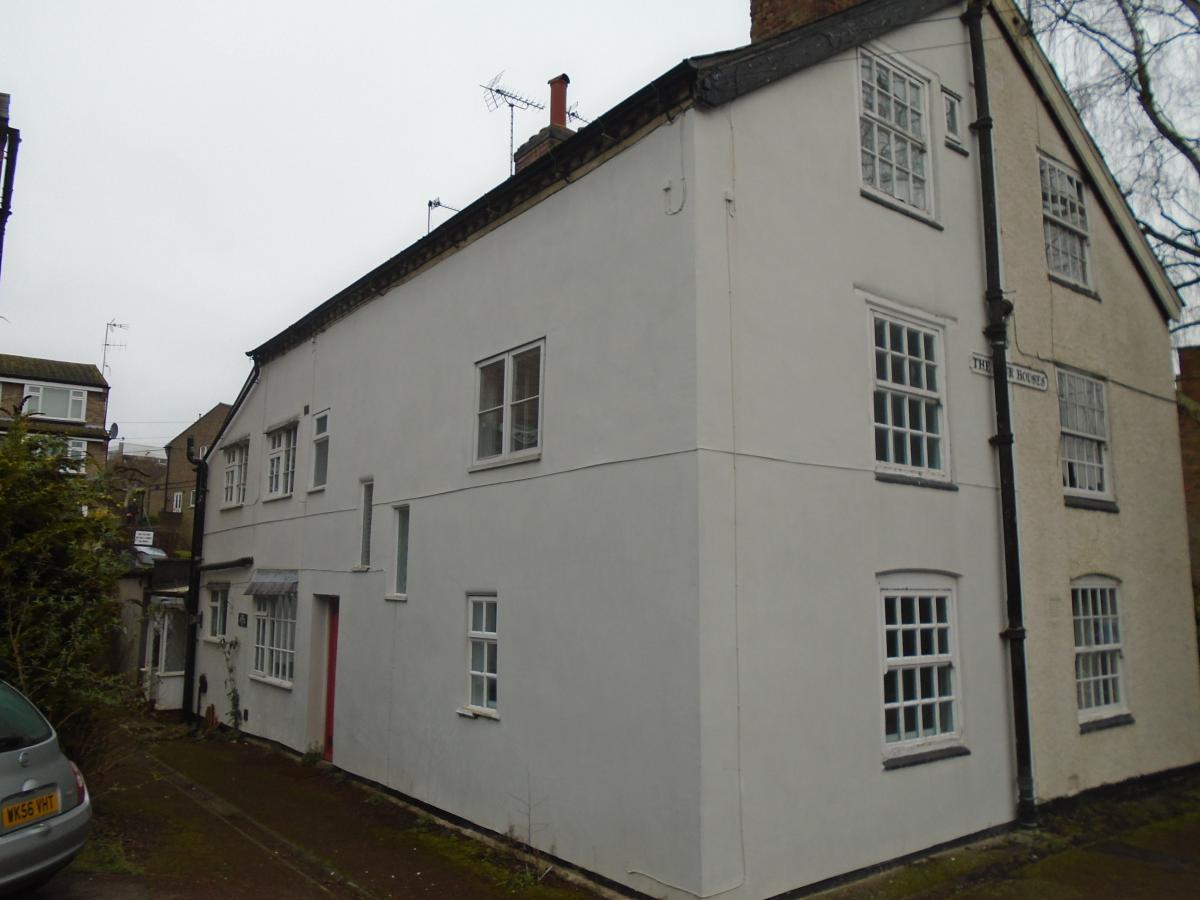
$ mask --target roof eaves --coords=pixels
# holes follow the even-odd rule
[[[876,39],[891,31],[931,15],[946,7],[959,4],[962,0],[876,0],[861,3],[769,39],[734,50],[692,59],[698,68],[697,101],[709,107],[716,107],[855,47]]]
[[[1097,146],[1049,61],[1029,31],[1024,16],[1010,0],[992,0],[991,12],[1003,35],[1044,100],[1061,132],[1075,154],[1080,167],[1087,172],[1095,193],[1112,225],[1129,252],[1162,314],[1166,320],[1178,318],[1182,310],[1182,303],[1177,291],[1139,228],[1136,218]]]
[[[640,140],[648,126],[665,115],[668,119],[693,102],[697,70],[692,60],[684,60],[590,123],[517,174],[509,178],[431,232],[356,281],[247,354],[260,366],[314,335],[367,302],[386,293],[398,283],[467,245],[477,235],[524,211],[529,206],[575,180],[625,146]]]

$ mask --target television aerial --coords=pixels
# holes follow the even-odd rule
[[[510,175],[514,174],[515,170],[514,154],[515,150],[514,140],[515,112],[518,109],[526,110],[531,109],[541,110],[545,108],[544,104],[503,86],[500,82],[505,72],[501,71],[486,84],[480,86],[485,90],[485,104],[490,112],[499,108],[503,105],[507,105],[510,113],[510,150],[508,155]]]

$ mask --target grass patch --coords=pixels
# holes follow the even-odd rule
[[[510,894],[533,900],[578,900],[581,892],[541,883],[540,876],[548,863],[541,868],[502,850],[479,843],[446,829],[421,823],[405,832],[405,836],[424,849],[437,854],[450,863]]]
[[[72,871],[90,874],[108,874],[143,875],[145,870],[128,859],[124,847],[119,839],[93,831],[83,849],[71,866]]]

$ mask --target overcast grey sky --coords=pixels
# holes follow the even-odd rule
[[[507,177],[508,110],[487,111],[480,85],[503,69],[505,84],[547,102],[547,80],[563,71],[571,77],[569,101],[591,119],[685,57],[747,43],[750,0],[611,0],[603,5],[542,1],[439,4],[380,0],[0,0],[0,91],[12,94],[11,124],[23,133],[0,288],[0,352],[100,363],[107,320],[129,324],[109,355],[110,419],[130,441],[160,445],[218,401],[232,402],[251,367],[244,353],[425,233],[428,199],[462,207]],[[517,112],[517,144],[546,123],[547,112]],[[450,214],[435,210],[435,225]]]

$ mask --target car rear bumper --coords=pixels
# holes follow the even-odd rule
[[[90,829],[91,803],[89,794],[84,802],[63,814],[0,837],[0,894],[9,892],[46,877],[70,863],[83,847]]]

